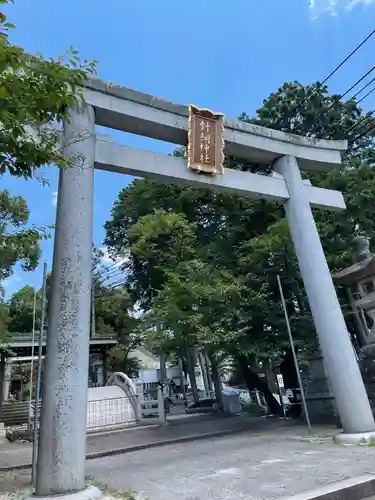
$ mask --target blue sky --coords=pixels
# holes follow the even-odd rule
[[[31,51],[54,57],[60,55],[71,45],[78,49],[82,58],[99,60],[98,75],[105,79],[180,103],[191,103],[224,112],[227,116],[236,117],[243,111],[252,114],[267,96],[286,81],[297,80],[305,84],[322,79],[374,28],[375,0],[222,0],[139,0],[135,2],[116,0],[81,2],[74,0],[55,2],[48,0],[18,1],[8,9],[9,20],[18,26],[12,35],[12,41]],[[2,187],[27,199],[31,213],[30,223],[38,225],[53,224],[55,216],[54,200],[57,187],[57,171],[51,167],[43,172],[49,180],[49,186],[43,187],[35,181],[24,182],[17,179],[2,179]],[[95,244],[101,247],[104,235],[103,225],[109,217],[112,205],[120,189],[130,181],[129,177],[96,171],[94,238]],[[375,37],[329,81],[331,92],[342,93],[374,64]],[[13,276],[5,281],[7,296],[26,284],[41,286],[42,263],[34,273],[24,273],[17,268]],[[169,152],[173,146],[138,137],[112,132],[116,139],[133,147]],[[43,242],[43,259],[51,266],[53,241]],[[375,94],[364,102],[364,109],[375,107]]]

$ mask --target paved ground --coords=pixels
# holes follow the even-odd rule
[[[294,427],[294,423],[290,421],[283,421],[276,419],[262,419],[243,416],[226,418],[203,415],[193,415],[189,419],[177,420],[162,428],[159,427],[147,429],[140,429],[103,435],[89,436],[87,441],[88,447],[88,454],[100,453],[106,450],[112,450],[129,448],[146,445],[153,445],[161,443],[167,443],[179,439],[201,438],[216,433],[232,433],[249,429],[254,430],[261,430],[270,428],[275,429],[280,429],[280,433],[284,427]],[[302,426],[296,426],[300,429]]]
[[[112,488],[137,491],[150,500],[247,500],[274,499],[313,489],[318,486],[346,478],[374,473],[375,447],[341,447],[333,444],[331,437],[333,429],[317,429],[318,437],[312,439],[306,436],[305,428],[301,426],[291,427],[275,422],[265,422],[264,420],[251,430],[229,436],[172,445],[102,458],[87,460],[87,474],[95,477],[101,484],[107,484]],[[29,471],[15,471],[14,473],[0,474],[0,492],[7,490],[13,485],[22,486],[29,482]]]
[[[246,429],[259,429],[283,425],[280,420],[272,421],[265,419],[257,419],[246,417],[217,418],[213,415],[192,415],[171,421],[170,425],[163,427],[142,428],[100,435],[89,435],[87,439],[87,452],[89,456],[99,453],[111,453],[116,450],[123,450],[146,446],[150,446],[179,439],[186,439],[199,438],[212,433],[230,433]],[[10,443],[6,441],[0,445],[0,470],[4,468],[31,464],[32,444]],[[290,426],[290,422],[284,422],[285,426]]]
[[[199,441],[87,461],[87,472],[112,487],[126,490],[133,489],[151,500],[243,500],[272,499],[291,495],[342,479],[361,475],[365,473],[374,474],[375,448],[355,447],[338,447],[329,439],[313,442],[299,439],[295,436],[291,439],[287,439],[273,433],[267,437],[257,437],[250,432],[204,441]]]

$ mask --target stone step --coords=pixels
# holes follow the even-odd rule
[[[367,474],[359,477],[346,479],[328,484],[307,492],[303,492],[293,496],[285,497],[284,500],[371,500],[375,500],[375,476]]]

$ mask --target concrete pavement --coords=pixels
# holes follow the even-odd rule
[[[319,487],[345,479],[356,478],[365,474],[373,474],[375,459],[375,447],[339,446],[333,444],[331,435],[334,429],[319,429],[315,438],[308,437],[303,427],[282,427],[268,424],[262,428],[253,429],[226,436],[175,444],[167,446],[88,460],[86,466],[87,474],[102,484],[106,484],[112,489],[136,491],[149,500],[273,500],[313,490]],[[25,485],[30,481],[30,470],[17,470],[0,474],[0,492]]]
[[[280,433],[284,427],[290,427],[291,421],[262,419],[243,416],[223,418],[212,415],[194,415],[190,417],[184,416],[180,419],[171,420],[171,424],[164,427],[152,426],[145,428],[135,428],[122,431],[87,436],[87,458],[109,455],[133,451],[146,448],[157,447],[178,442],[183,442],[192,440],[212,438],[226,434],[231,434],[249,429],[254,431],[272,428],[280,428]],[[0,447],[0,471],[15,468],[24,468],[31,465],[32,447],[31,443],[10,443],[6,441]]]
[[[210,499],[221,500],[253,500],[281,498],[308,491],[329,483],[366,474],[373,474],[375,459],[375,447],[341,447],[333,444],[332,440],[328,438],[309,440],[297,436],[283,437],[276,433],[258,436],[249,431],[240,434],[203,441],[198,441],[128,454],[87,461],[87,472],[101,482],[117,489],[137,491],[150,500],[202,500]]]

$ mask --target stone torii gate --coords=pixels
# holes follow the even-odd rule
[[[179,105],[94,78],[85,86],[85,104],[69,111],[70,121],[64,125],[65,155],[69,158],[81,156],[81,164],[60,171],[53,264],[52,298],[49,318],[40,440],[36,482],[36,495],[40,497],[78,492],[79,499],[94,495],[85,489],[86,411],[90,314],[94,168],[175,183],[224,191],[239,195],[278,201],[284,204],[286,214],[330,382],[344,429],[336,440],[342,442],[357,442],[375,437],[375,426],[372,413],[313,217],[311,206],[332,210],[345,210],[342,193],[315,187],[301,177],[300,169],[310,171],[325,171],[341,164],[341,154],[347,147],[346,141],[317,140],[284,133],[235,120],[226,119],[224,123],[225,154],[274,167],[274,175],[268,176],[225,169],[225,174],[218,176],[199,175],[187,167],[186,159],[131,148],[99,139],[95,132],[95,124],[185,146],[188,135],[188,106]]]

